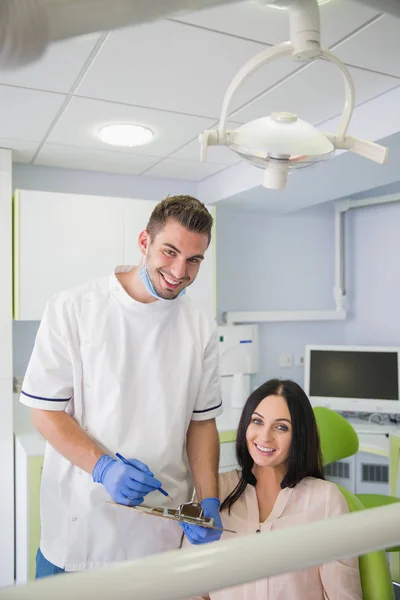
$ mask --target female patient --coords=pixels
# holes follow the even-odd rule
[[[258,532],[267,532],[307,522],[328,518],[348,512],[346,501],[335,484],[325,481],[322,472],[319,439],[313,411],[306,394],[295,382],[271,380],[261,386],[251,394],[243,410],[237,433],[236,451],[238,462],[242,470],[220,474],[221,515],[224,528],[236,531],[238,535],[246,535]],[[362,596],[357,558],[314,567],[301,571],[272,577],[253,583],[210,593],[211,600],[361,600]],[[228,539],[235,534],[223,533],[223,539]]]

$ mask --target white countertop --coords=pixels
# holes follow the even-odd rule
[[[365,419],[360,419],[356,417],[348,417],[347,419],[349,423],[353,426],[357,433],[364,434],[378,434],[382,435],[389,434],[400,436],[400,424],[393,423],[387,420],[382,423],[370,422]]]

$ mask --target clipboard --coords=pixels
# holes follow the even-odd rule
[[[144,505],[132,506],[128,506],[114,502],[109,501],[108,503],[148,515],[182,522],[193,525],[196,525],[221,531],[236,534],[237,532],[235,531],[214,526],[214,519],[212,518],[205,517],[203,508],[200,503],[192,502],[182,504],[176,509],[171,509],[163,507],[151,507]]]

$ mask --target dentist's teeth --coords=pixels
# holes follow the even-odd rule
[[[181,282],[172,280],[169,278],[164,274],[163,275],[164,278],[167,282],[168,283],[172,285],[176,285],[175,286],[179,284]]]

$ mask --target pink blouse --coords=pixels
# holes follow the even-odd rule
[[[259,523],[259,513],[256,492],[253,486],[247,485],[245,493],[232,505],[230,515],[226,509],[221,514],[224,528],[235,530],[238,534],[223,533],[221,540],[226,540],[241,535],[252,535],[260,528],[262,533],[339,515],[350,512],[345,499],[335,484],[322,480],[309,477],[304,479],[296,487],[282,489],[269,516],[264,523]],[[358,558],[353,558],[314,567],[301,571],[274,576],[263,580],[215,592],[210,591],[210,600],[362,600],[362,595],[358,563]],[[220,498],[222,502],[235,487],[239,479],[239,471],[233,471],[219,475]]]

